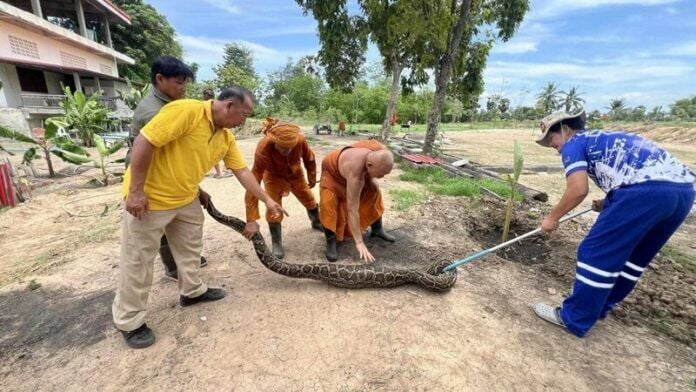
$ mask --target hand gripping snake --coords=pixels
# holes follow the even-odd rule
[[[334,286],[353,289],[362,288],[379,288],[394,287],[406,284],[417,284],[434,291],[446,291],[452,288],[456,282],[457,276],[456,270],[445,272],[441,271],[452,262],[444,260],[433,263],[426,271],[422,271],[369,264],[343,264],[317,263],[299,264],[287,263],[275,257],[267,246],[263,236],[257,232],[251,239],[258,258],[265,267],[279,274],[294,278],[312,279],[326,282]],[[210,216],[218,222],[231,228],[241,234],[244,230],[245,222],[235,217],[224,215],[209,200],[206,209]]]

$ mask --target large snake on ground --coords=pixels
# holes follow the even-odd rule
[[[376,288],[393,287],[411,283],[420,285],[434,291],[447,291],[455,284],[457,277],[456,270],[441,272],[451,261],[440,261],[433,264],[425,271],[419,271],[410,269],[394,268],[372,264],[331,264],[326,262],[322,263],[298,264],[287,263],[275,257],[267,246],[263,236],[257,232],[251,239],[258,258],[265,267],[279,274],[294,278],[312,279],[326,282],[334,286],[353,289],[360,288]],[[206,209],[212,218],[220,223],[229,227],[241,234],[244,230],[245,223],[236,217],[224,215],[216,209],[212,202],[208,201]]]

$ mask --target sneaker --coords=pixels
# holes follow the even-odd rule
[[[122,334],[125,341],[128,346],[135,349],[145,348],[150,346],[155,343],[155,336],[152,330],[144,324],[136,329],[132,331],[125,331],[119,330]]]
[[[560,315],[560,307],[553,307],[544,303],[538,303],[534,305],[533,309],[536,315],[546,321],[561,327],[565,328],[565,325]]]
[[[208,288],[205,293],[197,297],[188,297],[181,295],[180,298],[180,305],[183,307],[194,305],[201,302],[205,302],[216,301],[222,299],[226,296],[226,290],[219,288]]]

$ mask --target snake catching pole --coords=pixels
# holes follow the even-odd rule
[[[477,259],[522,240],[529,237],[537,234],[541,232],[541,227],[534,230],[493,247],[476,253],[456,261],[443,269],[443,273],[456,268],[459,266]],[[560,219],[559,224],[575,218],[592,210],[591,208],[571,214],[570,214]]]

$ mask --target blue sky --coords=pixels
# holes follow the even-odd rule
[[[534,103],[536,93],[549,81],[559,82],[562,90],[577,85],[586,100],[586,108],[603,110],[611,98],[625,98],[630,106],[642,104],[650,108],[655,105],[667,106],[676,99],[696,94],[696,0],[532,0],[531,9],[512,41],[497,45],[490,56],[485,74],[486,89],[484,96],[498,92],[508,97],[514,106]],[[255,55],[257,70],[261,73],[273,71],[285,63],[289,57],[296,59],[304,55],[316,53],[319,47],[315,22],[312,17],[304,15],[293,0],[147,0],[167,17],[176,30],[185,51],[185,59],[200,63],[199,79],[212,79],[211,67],[221,60],[222,48],[225,43],[235,41],[249,46]],[[379,54],[372,46],[368,52],[368,61],[379,61]]]

